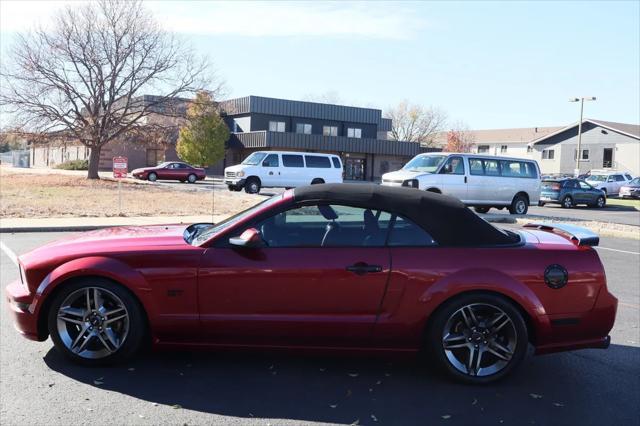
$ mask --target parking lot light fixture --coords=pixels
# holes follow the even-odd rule
[[[584,101],[595,101],[597,97],[582,97],[580,98],[571,98],[568,102],[580,102],[581,107],[580,108],[580,117],[578,127],[578,144],[576,154],[576,167],[574,171],[575,177],[579,177],[580,173],[581,144],[582,126],[583,119]]]

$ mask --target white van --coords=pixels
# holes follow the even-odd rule
[[[382,178],[382,185],[393,186],[407,186],[457,197],[468,206],[473,206],[478,213],[486,213],[491,207],[508,208],[511,214],[526,214],[530,205],[537,205],[540,197],[541,184],[539,168],[536,161],[531,160],[464,153],[430,153],[417,155],[400,170],[384,174]]]
[[[303,152],[256,151],[250,155],[240,164],[225,168],[224,173],[224,181],[230,191],[240,191],[243,187],[247,193],[258,193],[262,187],[281,187],[290,188],[312,184],[329,183],[343,183],[343,172],[341,160],[337,155]]]

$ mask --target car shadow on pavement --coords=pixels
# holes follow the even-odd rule
[[[557,204],[545,204],[544,208],[554,209],[558,209],[558,211],[583,210],[603,211],[610,212],[618,212],[639,211],[636,207],[632,206],[613,204],[608,204],[601,208],[582,205],[573,206],[570,210],[564,209],[561,205]]]
[[[526,358],[515,374],[497,383],[484,386],[471,386],[454,383],[438,372],[423,367],[415,359],[325,358],[257,353],[151,353],[124,365],[104,368],[90,368],[74,365],[52,348],[43,360],[52,370],[83,383],[161,405],[247,419],[256,418],[282,419],[350,424],[428,424],[447,420],[448,424],[570,424],[580,419],[581,424],[630,424],[637,421],[640,411],[640,397],[636,386],[640,371],[640,348],[613,344],[607,351],[593,350]]]

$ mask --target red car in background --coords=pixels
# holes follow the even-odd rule
[[[186,163],[173,161],[175,162],[165,162],[153,167],[148,167],[135,169],[131,172],[134,177],[139,179],[148,180],[153,182],[159,179],[164,180],[177,180],[184,182],[194,183],[199,180],[204,180],[206,176],[205,168],[196,168]]]
[[[484,384],[509,374],[520,362],[531,344],[538,354],[584,348],[608,348],[618,302],[608,291],[602,263],[593,247],[599,238],[585,229],[563,225],[529,225],[515,231],[498,230],[451,197],[413,189],[360,184],[322,184],[288,190],[217,224],[202,224],[112,228],[80,234],[42,247],[19,257],[20,279],[6,288],[17,330],[29,339],[44,341],[50,335],[57,349],[72,360],[91,366],[125,360],[150,341],[156,348],[189,348],[282,349],[321,352],[379,353],[430,354],[430,361],[461,381]]]

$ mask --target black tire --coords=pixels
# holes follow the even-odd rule
[[[155,182],[157,179],[157,174],[153,172],[152,172],[148,175],[147,179],[152,182]]]
[[[529,205],[529,200],[525,195],[521,194],[517,194],[512,201],[511,205],[509,206],[509,210],[510,214],[515,214],[522,215],[527,214]]]
[[[251,177],[246,180],[244,187],[245,191],[245,192],[251,194],[258,194],[261,188],[261,184],[259,179],[255,177]]]
[[[604,208],[606,205],[606,197],[604,196],[599,196],[595,203],[594,202],[593,207],[600,208]]]
[[[562,199],[561,204],[562,208],[573,208],[575,205],[571,196],[567,195]]]
[[[426,190],[428,191],[426,192],[438,193],[436,194],[441,194],[441,191],[439,189],[435,188],[430,188]]]
[[[469,293],[454,298],[439,307],[430,320],[424,344],[431,359],[439,369],[446,371],[451,377],[459,381],[470,384],[486,384],[503,378],[512,372],[524,358],[528,347],[528,336],[526,324],[522,315],[517,307],[509,300],[498,295],[486,293]],[[468,338],[461,337],[462,347],[451,351],[448,355],[444,345],[444,341],[449,325],[456,322],[452,318],[461,318],[457,314],[462,308],[470,306],[493,308],[507,315],[509,322],[502,327],[503,333],[510,332],[510,340],[507,344],[499,334],[495,339],[491,337],[483,337],[482,331],[476,331],[469,335],[474,336],[472,341],[468,344]],[[484,350],[481,361],[487,363],[495,359],[498,364],[502,363],[501,367],[492,373],[491,369],[492,365],[485,366],[478,370],[476,375],[461,363],[457,368],[450,360],[451,352],[455,352],[460,356],[475,349],[470,346]],[[501,360],[484,348],[494,348],[495,343],[499,343],[504,347],[511,350],[508,360]],[[476,310],[476,317],[479,323],[485,325],[478,330],[487,330],[485,319],[477,314],[481,311]],[[487,339],[488,345],[483,344],[482,339]],[[463,372],[458,368],[465,368],[468,372]],[[475,339],[476,334],[480,336],[480,341]],[[492,321],[495,317],[490,317],[487,321]],[[485,368],[486,374],[480,370]],[[467,336],[462,332],[460,336]],[[504,355],[510,353],[505,351]]]
[[[482,213],[480,214],[487,213],[491,208],[492,207],[479,206],[475,207],[474,206],[474,210],[478,213]]]
[[[539,201],[538,204],[539,207],[544,207],[545,203],[541,201]]]
[[[326,182],[323,179],[319,178],[315,178],[311,181],[311,185],[319,184],[323,184]]]
[[[64,286],[60,291],[56,292],[49,308],[47,319],[48,330],[56,349],[72,361],[87,366],[95,366],[108,365],[121,362],[131,358],[141,350],[147,339],[147,321],[140,304],[128,290],[111,280],[99,277],[89,277],[78,279]],[[104,292],[113,294],[122,302],[128,315],[128,332],[124,338],[122,344],[112,353],[100,358],[89,358],[76,354],[66,346],[60,335],[58,322],[58,312],[62,304],[69,296],[84,288],[97,288]],[[88,349],[91,344],[100,346],[97,335],[87,346]]]
[[[194,174],[189,174],[187,178],[188,183],[196,183],[197,179],[197,176]]]
[[[237,192],[241,190],[242,188],[238,186],[230,185],[228,185],[228,190],[233,192]]]

